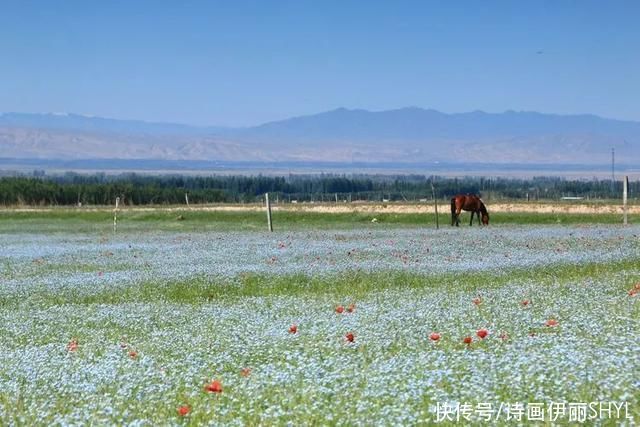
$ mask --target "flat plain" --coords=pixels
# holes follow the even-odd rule
[[[309,213],[274,216],[276,232],[266,233],[262,213],[171,211],[122,213],[117,234],[113,232],[111,211],[75,214],[65,211],[38,213],[11,211],[0,215],[0,425],[146,425],[187,424],[274,425],[431,424],[440,421],[439,406],[491,404],[493,419],[502,424],[517,424],[517,403],[555,403],[624,402],[627,410],[619,417],[586,421],[611,425],[640,419],[640,255],[640,227],[616,225],[617,215],[539,214],[515,213],[508,219],[498,214],[490,227],[449,227],[443,215],[439,231],[432,226],[433,217],[394,213],[327,214]],[[469,420],[486,421],[486,412],[471,411]],[[568,424],[568,412],[554,422]]]

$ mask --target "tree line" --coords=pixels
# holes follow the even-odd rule
[[[455,194],[478,194],[489,200],[509,199],[556,200],[562,197],[583,197],[587,199],[612,199],[621,197],[622,183],[609,180],[573,180],[551,177],[540,177],[528,179],[467,177],[463,178],[451,178],[417,175],[325,175],[253,176],[195,176],[167,175],[153,176],[134,174],[109,175],[103,174],[86,175],[71,173],[49,176],[40,173],[30,176],[0,177],[0,205],[109,205],[114,203],[116,197],[120,197],[122,203],[130,205],[163,204],[184,204],[186,193],[190,203],[248,203],[260,201],[266,192],[271,193],[272,199],[277,202],[344,201],[418,201],[433,198],[446,199]],[[640,191],[640,181],[630,182],[630,198],[635,198]]]

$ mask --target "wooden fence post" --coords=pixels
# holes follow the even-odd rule
[[[434,202],[435,213],[436,225],[436,229],[440,229],[439,228],[438,207],[437,200],[435,193],[435,188],[433,184],[432,182],[431,187],[432,191],[432,195]]]
[[[269,193],[265,193],[265,197],[267,213],[268,228],[270,232],[273,232],[272,222],[271,213],[271,207],[269,199]]]
[[[628,224],[628,211],[627,207],[628,191],[628,176],[624,176],[623,187],[623,224],[626,225]]]
[[[120,197],[116,197],[115,207],[114,211],[114,215],[113,230],[115,234],[117,231],[117,214],[119,206]]]

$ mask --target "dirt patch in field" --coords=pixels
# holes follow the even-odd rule
[[[497,204],[491,206],[490,209],[499,212],[524,212],[547,213],[559,213],[582,214],[623,214],[623,205],[571,205],[527,204]],[[627,212],[630,214],[636,214],[640,213],[640,206],[627,206]]]
[[[273,205],[271,210],[278,211],[310,213],[382,213],[407,214],[434,213],[434,208],[432,204],[401,204],[346,203],[342,204],[289,204]],[[488,212],[504,212],[576,214],[623,214],[623,205],[603,204],[521,203],[487,203]],[[242,205],[200,205],[188,207],[184,206],[164,206],[145,207],[127,206],[121,207],[120,211],[145,212],[164,211],[168,212],[189,210],[194,211],[218,211],[241,212],[263,211],[265,206],[254,204],[244,204]],[[27,207],[23,208],[14,208],[0,209],[0,211],[11,212],[49,212],[63,210],[76,210],[72,208],[40,208]],[[84,207],[76,209],[85,212],[108,211],[114,210],[109,207]],[[632,205],[628,207],[628,214],[640,214],[640,205]],[[447,204],[438,205],[439,213],[448,213],[450,208]]]
[[[623,214],[623,207],[614,205],[576,205],[548,204],[500,203],[498,204],[487,204],[489,212],[523,212],[546,213],[591,214]],[[289,206],[279,209],[290,211],[312,212],[323,213],[396,213],[400,214],[419,213],[433,213],[434,209],[433,205],[397,205],[321,205],[290,208]],[[629,206],[628,209],[629,214],[640,214],[640,206]],[[449,205],[439,205],[439,212],[449,212]]]

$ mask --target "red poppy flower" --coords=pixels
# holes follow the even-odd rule
[[[636,295],[637,293],[636,289],[632,289],[628,291],[628,295],[632,297]]]
[[[530,304],[530,300],[526,299],[524,300],[522,300],[521,303],[522,306],[526,306]]]
[[[478,306],[482,303],[482,299],[479,297],[477,297],[472,300],[475,305]]]
[[[73,338],[67,345],[67,350],[70,352],[74,352],[76,351],[78,347],[78,343],[77,339]]]
[[[440,334],[436,332],[432,332],[429,336],[429,338],[433,341],[438,341],[441,337],[441,335]]]
[[[344,312],[344,306],[340,305],[338,305],[335,310],[336,312],[336,313],[340,314]]]
[[[467,336],[463,339],[463,343],[469,345],[472,343],[472,338],[471,336]]]
[[[545,326],[549,327],[553,327],[558,326],[558,321],[552,318],[550,319],[549,319],[545,322]]]
[[[352,332],[348,332],[345,336],[345,339],[349,342],[354,342],[355,340],[355,336]]]
[[[250,376],[252,369],[247,367],[243,368],[242,367],[240,374],[241,372],[241,376],[246,377]]]
[[[132,359],[136,359],[138,355],[137,352],[132,350],[132,351],[129,352],[129,357]]]
[[[354,303],[351,303],[347,308],[347,312],[352,313],[354,312],[356,307]]]
[[[205,391],[209,393],[220,393],[224,390],[223,389],[221,382],[218,380],[211,380],[213,381],[205,386]]]
[[[185,405],[178,407],[177,411],[180,416],[186,416],[190,411],[190,407],[186,405]]]
[[[487,329],[482,328],[477,331],[476,334],[479,338],[484,339],[489,333]]]
[[[297,326],[296,324],[292,324],[289,329],[289,333],[294,334],[298,333],[297,332]]]

